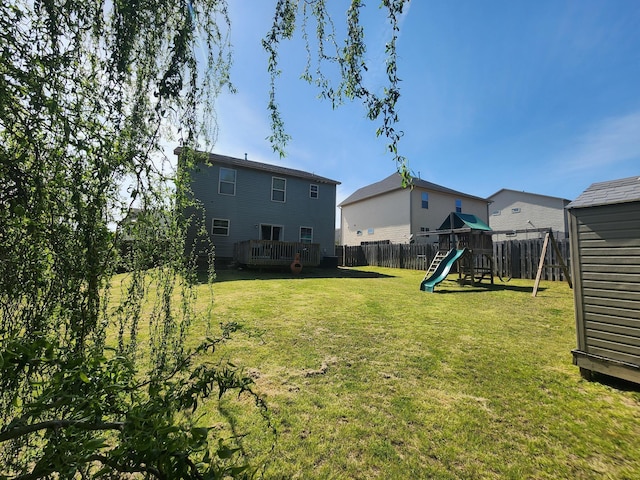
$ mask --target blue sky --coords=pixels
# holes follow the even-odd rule
[[[408,159],[410,169],[423,179],[476,196],[487,197],[504,187],[574,200],[590,183],[640,175],[640,0],[502,0],[413,0],[404,15],[398,44],[401,96],[398,106],[403,137],[399,152]],[[274,3],[261,0],[231,0],[233,57],[232,80],[239,92],[220,97],[217,108],[220,131],[213,152],[280,165],[312,172],[342,182],[338,189],[338,203],[362,186],[381,180],[395,171],[395,164],[386,150],[386,140],[374,136],[378,124],[367,119],[363,105],[354,102],[333,110],[328,102],[317,99],[317,90],[299,79],[307,58],[299,35],[282,49],[280,61],[283,73],[278,85],[278,100],[288,133],[293,137],[283,160],[270,149],[269,137],[267,57],[259,42],[270,27]],[[384,44],[390,34],[377,0],[369,0],[365,23],[371,86],[384,80]],[[337,24],[343,25],[348,2],[332,0],[338,11]]]

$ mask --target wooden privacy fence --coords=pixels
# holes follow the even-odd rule
[[[336,247],[336,252],[341,266],[375,266],[421,270],[426,270],[434,256],[438,252],[437,248],[429,244],[371,244],[373,245],[353,246],[340,246]]]
[[[497,274],[505,280],[509,278],[535,279],[543,247],[544,238],[514,241],[494,242],[493,247],[494,266]],[[560,266],[561,262],[556,253],[554,248],[546,248],[544,263],[541,279],[553,281],[567,281]],[[566,267],[570,266],[569,249],[569,243],[568,239],[556,240],[556,241]]]
[[[336,253],[340,265],[348,267],[359,266],[375,266],[421,270],[427,269],[438,250],[435,246],[428,244],[375,244],[358,246],[336,246]],[[543,246],[544,239],[535,239],[493,242],[493,254],[495,273],[504,280],[512,278],[535,279]],[[547,247],[542,275],[542,280],[561,281],[566,280],[562,271],[559,266],[560,262],[554,249]],[[565,264],[570,265],[569,252],[569,243],[567,239],[556,240]]]

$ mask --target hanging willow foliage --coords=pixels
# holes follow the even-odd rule
[[[197,412],[204,399],[219,398],[229,389],[251,396],[264,420],[266,434],[274,435],[265,404],[251,389],[251,379],[214,356],[222,343],[230,339],[234,325],[214,329],[209,302],[196,310],[196,285],[213,281],[213,269],[199,274],[192,246],[185,244],[185,229],[200,228],[190,199],[189,180],[198,138],[215,138],[214,99],[224,89],[234,90],[229,77],[231,61],[230,24],[226,1],[208,0],[12,0],[0,3],[0,478],[119,478],[126,474],[140,474],[146,478],[219,478],[251,476],[250,456],[239,447],[238,440],[199,424]],[[382,118],[380,133],[390,138],[390,151],[404,168],[396,147],[401,134],[395,130],[398,89],[394,43],[403,1],[384,1],[395,34],[387,47],[389,84],[380,98],[363,87],[363,34],[358,15],[363,5],[353,0],[347,18],[349,29],[345,46],[330,57],[321,41],[319,60],[337,62],[343,81],[335,88],[321,74],[305,72],[333,102],[345,98],[362,98],[371,119]],[[273,80],[270,105],[274,146],[283,149],[287,138],[275,101],[278,42],[291,36],[297,22],[316,17],[319,39],[330,22],[324,1],[276,2],[274,27],[264,40]],[[164,155],[160,143],[167,126],[173,127],[184,152],[176,169]],[[187,348],[190,326],[206,324],[209,337],[196,347]]]

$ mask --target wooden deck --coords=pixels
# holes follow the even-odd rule
[[[320,249],[320,244],[314,243],[286,242],[262,240],[248,240],[235,244],[235,261],[244,265],[260,267],[272,267],[288,266],[292,263],[295,257],[296,253],[300,253],[300,262],[303,266],[318,266],[321,260]]]

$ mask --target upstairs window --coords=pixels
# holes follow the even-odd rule
[[[462,200],[460,199],[456,199],[455,204],[455,209],[456,213],[462,213]]]
[[[309,194],[311,199],[317,199],[319,196],[319,185],[315,184],[311,184],[310,187],[310,192]]]
[[[221,167],[219,173],[219,184],[218,193],[226,195],[235,195],[236,185],[236,170],[231,169],[227,168]]]
[[[300,242],[303,243],[312,243],[313,241],[313,229],[310,227],[300,227]]]
[[[426,192],[422,192],[421,197],[421,205],[423,209],[428,209],[429,207],[429,200],[428,193]]]
[[[272,192],[271,197],[272,201],[285,202],[286,198],[286,179],[278,177],[272,177]]]

